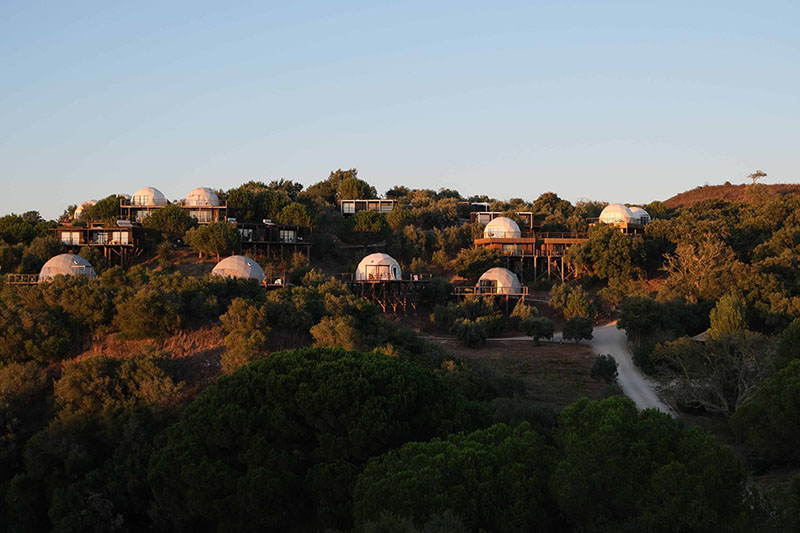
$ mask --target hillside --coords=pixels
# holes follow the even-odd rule
[[[730,201],[737,201],[746,202],[750,199],[747,193],[749,184],[744,184],[734,185],[727,181],[724,185],[708,185],[700,186],[688,191],[675,195],[664,202],[667,207],[672,209],[676,208],[689,206],[701,201],[711,199],[722,199]],[[782,195],[800,192],[800,184],[772,184],[764,186],[770,195]]]

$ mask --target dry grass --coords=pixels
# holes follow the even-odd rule
[[[473,362],[486,367],[498,374],[522,379],[526,386],[526,394],[531,400],[554,409],[559,410],[580,398],[601,399],[611,392],[605,384],[592,380],[589,375],[589,371],[595,359],[595,355],[589,346],[571,343],[544,343],[540,346],[534,346],[533,341],[490,339],[486,346],[475,349],[467,348],[454,339],[435,338],[431,341],[444,346],[450,353],[469,362]]]
[[[162,341],[151,339],[126,340],[120,338],[118,334],[112,334],[93,342],[88,349],[76,357],[76,360],[95,355],[124,359],[155,349],[168,353],[174,364],[177,378],[186,382],[193,389],[202,389],[214,382],[221,374],[220,357],[224,349],[223,332],[217,326],[188,331],[183,331]]]
[[[721,185],[708,185],[696,187],[696,188],[676,195],[664,202],[667,207],[672,209],[676,208],[689,206],[701,201],[711,199],[722,199],[730,201],[744,202],[748,201],[747,189],[748,185],[744,184],[735,185],[728,183]],[[769,195],[782,195],[794,193],[800,193],[800,184],[771,184],[773,185],[766,185]]]

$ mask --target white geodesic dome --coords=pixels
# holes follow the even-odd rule
[[[521,230],[515,221],[507,217],[497,217],[490,221],[484,228],[484,238],[517,238],[521,237]]]
[[[602,223],[608,224],[629,223],[635,222],[633,214],[629,208],[622,204],[610,204],[604,208],[600,215],[599,220]]]
[[[77,207],[74,212],[73,218],[79,218],[85,210],[97,204],[97,200],[89,200],[84,202]]]
[[[82,275],[91,278],[96,277],[96,273],[91,264],[85,258],[72,254],[60,254],[49,259],[42,268],[39,274],[39,282],[47,281],[59,275]]]
[[[495,294],[520,294],[522,291],[522,287],[517,275],[507,269],[500,267],[495,267],[488,270],[479,278],[477,286],[480,293]]]
[[[233,255],[222,260],[212,269],[212,274],[225,277],[230,277],[257,280],[259,284],[264,282],[265,277],[265,273],[259,264],[254,260],[248,257],[239,255]]]
[[[219,206],[220,202],[218,196],[212,189],[205,187],[200,187],[193,190],[186,196],[185,203],[186,206],[193,206],[204,207]]]
[[[166,206],[168,202],[165,196],[157,189],[153,187],[143,187],[134,193],[131,200],[131,205],[136,206]]]
[[[631,212],[635,222],[643,225],[647,224],[651,222],[651,218],[648,212],[642,208],[636,207],[630,207],[629,209]]]
[[[362,281],[365,280],[398,280],[402,279],[402,272],[400,266],[396,260],[388,254],[382,253],[373,253],[363,258],[359,264],[356,271],[356,280]]]

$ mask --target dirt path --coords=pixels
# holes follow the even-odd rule
[[[617,382],[624,393],[636,404],[639,409],[653,408],[674,416],[675,414],[658,396],[653,385],[640,371],[633,362],[625,331],[617,328],[616,321],[593,329],[593,340],[586,342],[592,346],[597,354],[608,354],[613,355],[618,364],[618,377]]]
[[[609,354],[614,357],[618,365],[618,375],[617,382],[623,393],[633,401],[639,409],[653,408],[674,416],[677,415],[659,397],[652,382],[645,377],[633,362],[625,331],[616,327],[616,321],[593,328],[593,339],[589,341],[582,341],[582,344],[590,345],[596,354]],[[488,339],[489,342],[498,341],[524,341],[531,342],[531,338],[527,336],[493,338]],[[556,332],[553,341],[557,342],[562,341],[561,332]],[[445,339],[443,338],[431,337],[431,339]]]

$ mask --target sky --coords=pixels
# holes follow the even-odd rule
[[[327,177],[331,170],[353,168],[382,193],[398,183],[414,188],[455,188],[464,195],[484,194],[501,199],[520,197],[531,200],[550,190],[567,199],[638,203],[664,199],[702,184],[743,183],[756,168],[767,172],[766,183],[800,183],[800,31],[800,2],[674,1],[379,2],[206,2],[201,0],[160,2],[0,1],[0,214],[38,210],[47,218],[55,218],[69,205],[154,185],[174,201],[200,185],[227,190],[249,180],[293,179],[307,186]]]

